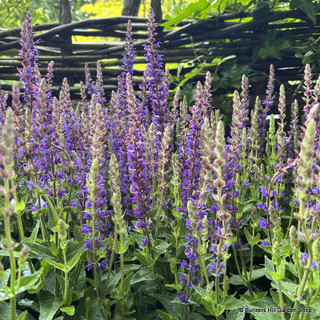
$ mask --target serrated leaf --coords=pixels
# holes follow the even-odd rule
[[[245,312],[241,312],[238,310],[233,310],[229,312],[228,320],[243,320],[245,316],[246,313]]]
[[[249,280],[255,280],[261,277],[265,276],[265,270],[264,268],[260,268],[260,269],[253,270],[251,274],[251,279]]]
[[[230,277],[228,281],[229,281],[230,284],[237,285],[241,285],[245,283],[245,281],[238,275],[234,275]]]
[[[224,302],[224,305],[227,310],[234,310],[243,307],[243,301],[240,300],[235,298],[234,296],[227,296]]]
[[[283,276],[279,273],[271,271],[268,269],[266,269],[267,273],[269,273],[272,277],[274,279],[278,281],[278,280],[282,280],[283,278]]]
[[[137,272],[134,278],[131,281],[132,286],[133,284],[138,283],[144,281],[152,281],[156,279],[158,275],[153,272],[152,269],[151,269],[147,267],[143,267],[142,269]]]

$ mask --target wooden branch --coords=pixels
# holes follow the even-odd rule
[[[34,32],[48,30],[56,27],[59,26],[59,23],[54,22],[54,23],[41,24],[37,24],[33,25],[33,30]],[[21,28],[12,28],[14,29],[1,30],[0,33],[0,38],[4,38],[9,36],[13,36],[20,37],[20,34]]]

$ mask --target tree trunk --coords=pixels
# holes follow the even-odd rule
[[[139,9],[141,1],[142,0],[125,0],[122,12],[122,16],[138,16]]]
[[[69,0],[60,0],[60,7],[59,18],[59,22],[60,24],[64,24],[71,23],[71,9],[70,5]]]
[[[161,4],[161,0],[151,0],[151,7],[153,8],[155,15],[155,20],[157,23],[161,23],[162,21],[162,13]]]
[[[62,25],[72,23],[71,10],[70,4],[69,0],[60,0],[60,1],[59,23]],[[63,42],[71,46],[66,46],[62,48],[61,49],[61,55],[64,56],[71,56],[73,52],[71,45],[72,44],[72,40],[70,31],[66,31],[62,33],[61,32],[60,36]],[[62,61],[62,65],[65,66],[69,65],[71,67],[75,64],[71,61],[65,62],[67,61]],[[74,79],[71,74],[68,78],[70,86],[74,83]]]

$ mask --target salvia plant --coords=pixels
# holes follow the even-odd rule
[[[288,319],[292,320],[319,319],[320,315],[320,177],[320,79],[313,81],[310,65],[306,65],[303,82],[303,108],[295,101],[287,107],[285,87],[281,84],[278,99],[274,91],[275,71],[271,65],[265,100],[252,101],[254,107],[249,109],[249,82],[247,76],[242,77],[241,91],[233,93],[233,115],[228,137],[218,110],[212,109],[211,76],[208,72],[203,82],[197,84],[194,104],[189,106],[178,88],[169,104],[169,71],[164,69],[163,57],[158,53],[159,44],[156,40],[154,14],[151,8],[148,23],[148,40],[145,45],[146,68],[139,83],[134,76],[135,47],[130,20],[128,24],[122,72],[118,79],[118,90],[107,97],[103,88],[102,66],[98,63],[96,78],[85,66],[85,81],[80,84],[81,100],[76,106],[71,99],[68,81],[64,79],[59,97],[54,95],[51,89],[55,63],[49,63],[45,76],[39,72],[37,43],[33,40],[32,22],[29,12],[21,28],[21,50],[22,68],[18,70],[23,88],[23,95],[17,83],[12,85],[12,103],[8,106],[7,95],[0,91],[0,206],[1,210],[0,291],[0,319],[82,319],[197,320]],[[271,110],[278,110],[277,117],[269,114]]]

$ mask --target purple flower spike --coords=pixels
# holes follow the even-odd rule
[[[163,57],[157,53],[157,48],[160,48],[160,43],[155,40],[157,23],[155,23],[155,15],[151,6],[149,11],[148,32],[148,44],[143,45],[146,51],[147,71],[147,86],[149,91],[150,97],[149,97],[151,105],[152,113],[152,120],[156,128],[156,132],[159,134],[158,139],[163,132],[165,126],[168,122],[168,118],[169,116],[167,106],[168,85],[169,86],[168,80],[165,81],[162,59]]]
[[[38,50],[34,44],[38,43],[33,40],[34,36],[32,26],[32,21],[30,11],[27,12],[26,18],[21,27],[21,39],[20,41],[21,49],[19,54],[22,59],[22,64],[23,68],[17,70],[20,74],[20,81],[24,83],[24,99],[28,107],[32,108],[31,104],[35,81],[35,74],[34,69],[37,64],[36,62],[39,54]]]

